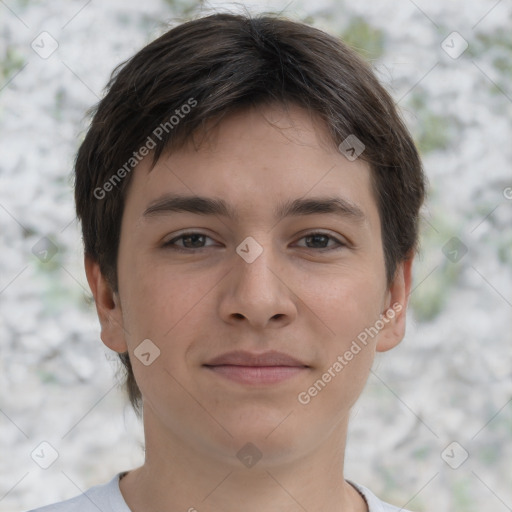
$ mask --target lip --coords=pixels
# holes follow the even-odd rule
[[[209,366],[229,365],[251,367],[271,367],[275,366],[284,367],[307,367],[306,364],[284,353],[276,351],[268,351],[260,354],[243,351],[232,351],[213,358],[209,362],[204,365]]]
[[[304,372],[310,367],[295,358],[281,352],[273,351],[257,354],[244,351],[234,351],[217,356],[204,365],[207,369],[220,376],[239,383],[250,385],[261,385],[278,383]]]

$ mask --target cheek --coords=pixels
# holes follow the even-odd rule
[[[166,399],[162,398],[163,403],[167,403],[167,393],[171,396],[180,391],[172,384],[176,384],[170,375],[175,376],[178,382],[184,382],[184,362],[188,340],[187,335],[194,334],[194,304],[197,308],[202,286],[197,286],[180,273],[172,274],[153,266],[149,268],[134,269],[125,284],[124,291],[128,300],[123,306],[123,315],[128,345],[132,362],[132,366],[136,381],[144,397],[150,400],[155,399],[163,392],[162,383],[166,381],[166,386],[172,388],[165,391]],[[142,351],[142,346],[148,346]]]
[[[125,271],[120,276],[120,285],[122,296],[127,297],[123,304],[123,317],[131,338],[138,338],[142,336],[160,339],[174,327],[186,314],[190,308],[190,304],[197,294],[201,293],[201,285],[198,279],[187,275],[175,268],[156,263],[148,258],[132,258],[124,266],[120,267]]]
[[[322,327],[319,346],[319,366],[307,388],[301,390],[303,394],[301,403],[309,400],[313,402],[311,410],[321,418],[327,411],[345,414],[354,404],[360,395],[366,383],[373,363],[377,338],[369,334],[369,330],[379,318],[378,295],[373,287],[369,285],[364,286],[360,280],[357,286],[331,287],[331,292],[316,297],[314,310],[322,320]]]
[[[364,388],[373,363],[378,332],[374,328],[380,318],[384,286],[384,281],[379,282],[375,273],[352,270],[349,277],[337,281],[328,287],[329,291],[316,297],[316,309],[333,332],[328,334],[324,339],[325,358],[323,366],[319,373],[320,380],[327,383],[322,393],[323,397],[319,402],[341,409],[352,406]],[[324,384],[318,383],[320,388]]]
[[[317,405],[327,404],[340,410],[352,405],[364,387],[373,362],[377,337],[372,335],[370,330],[379,319],[381,312],[382,290],[371,273],[352,269],[348,274],[341,273],[328,279],[316,280],[316,285],[311,281],[302,281],[300,295],[313,312],[318,333],[321,365],[315,377],[316,386],[312,393],[317,392],[323,396],[317,401]]]
[[[198,318],[203,323],[211,322],[207,315],[211,313],[211,293],[222,274],[200,271],[196,269],[185,270],[174,266],[152,262],[152,264],[141,264],[135,268],[126,281],[124,291],[128,299],[126,304],[123,303],[123,315],[128,333],[128,344],[132,352],[143,339],[149,338],[157,345],[161,352],[159,360],[166,363],[166,368],[174,369],[177,361],[183,361],[189,343],[198,332]]]
[[[383,290],[371,270],[350,268],[332,272],[328,275],[318,275],[314,277],[303,275],[296,282],[301,283],[297,290],[297,294],[314,314],[318,320],[326,339],[332,346],[340,349],[358,335],[361,331],[375,323],[381,312]]]

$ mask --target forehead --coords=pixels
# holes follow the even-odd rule
[[[152,170],[148,157],[135,168],[125,207],[129,216],[140,219],[148,209],[170,193],[182,195],[223,198],[231,214],[239,220],[242,216],[268,218],[283,212],[283,204],[310,197],[338,197],[362,212],[371,224],[378,214],[371,188],[369,166],[361,159],[350,161],[337,150],[324,121],[300,107],[292,105],[285,109],[280,105],[267,105],[238,111],[226,117],[213,127],[207,124],[207,136],[200,139],[199,146],[191,140],[181,148],[163,154]]]

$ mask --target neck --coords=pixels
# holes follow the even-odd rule
[[[238,512],[243,504],[244,512],[260,512],[264,510],[279,510],[283,512],[364,512],[368,510],[365,501],[351,485],[344,481],[343,473],[344,449],[346,438],[346,422],[333,429],[330,435],[310,450],[294,456],[280,453],[274,457],[271,450],[270,436],[255,443],[261,450],[262,458],[250,467],[244,466],[236,456],[226,457],[221,453],[215,453],[207,446],[189,442],[186,438],[162,429],[151,413],[145,410],[144,415],[146,450],[145,462],[141,467],[128,473],[120,482],[121,491],[132,512],[151,512],[159,510],[208,511]],[[248,453],[254,455],[249,448]]]

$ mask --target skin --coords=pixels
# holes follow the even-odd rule
[[[120,480],[120,489],[132,512],[165,510],[238,511],[242,502],[245,512],[265,510],[323,512],[367,510],[366,502],[344,478],[343,465],[349,412],[367,382],[375,352],[392,349],[404,337],[407,300],[410,291],[412,257],[399,265],[394,281],[387,287],[378,208],[370,186],[370,168],[360,159],[351,162],[330,143],[326,125],[297,106],[266,105],[227,116],[199,147],[189,146],[162,156],[151,173],[146,159],[134,170],[123,213],[118,262],[119,291],[113,294],[95,262],[86,257],[86,274],[96,302],[103,342],[118,353],[129,350],[135,375],[144,399],[145,463]],[[261,353],[275,348],[305,362],[310,368],[287,380],[270,386],[251,387],[227,380],[202,366],[211,358],[235,349]],[[238,212],[239,220],[184,212],[142,217],[149,204],[166,192],[222,198]],[[283,201],[335,194],[357,205],[365,215],[365,221],[323,213],[274,220],[273,209]],[[359,333],[371,326],[396,302],[403,308],[306,406],[297,400],[350,346]],[[160,350],[160,356],[146,367],[132,353],[144,339],[150,339]],[[254,238],[264,250],[254,262],[248,264],[235,250],[248,235]],[[235,454],[250,441],[263,456],[251,469],[243,465]],[[178,239],[175,244],[189,253],[181,253],[162,245],[190,229],[207,236],[196,241]],[[319,231],[334,238],[316,240],[305,235]]]

